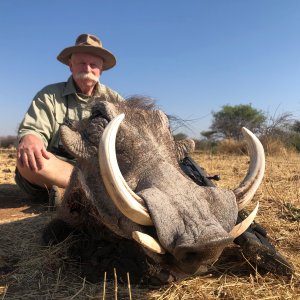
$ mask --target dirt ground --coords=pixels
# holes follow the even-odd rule
[[[29,201],[26,197],[16,185],[14,180],[15,164],[15,150],[4,149],[0,149],[0,215],[0,224],[11,222],[34,216],[44,211],[44,205],[43,205]]]
[[[285,256],[294,267],[294,274],[290,277],[281,276],[264,271],[249,263],[241,253],[237,246],[225,251],[221,258],[205,276],[197,276],[156,289],[145,288],[112,282],[107,282],[104,273],[97,284],[88,283],[85,278],[81,278],[77,262],[70,261],[65,250],[68,241],[56,246],[44,247],[41,242],[41,232],[43,228],[53,217],[54,213],[48,211],[47,203],[36,203],[27,199],[17,187],[14,182],[15,149],[9,150],[0,149],[0,299],[228,299],[300,299],[300,260],[299,256],[300,244],[300,154],[284,153],[275,157],[267,157],[267,165],[265,178],[249,209],[255,206],[255,202],[260,201],[260,206],[257,221],[267,229],[270,240],[281,254]],[[214,155],[208,153],[194,154],[194,159],[202,165],[210,175],[219,174],[221,178],[217,185],[229,188],[235,188],[244,176],[248,166],[248,157],[244,156]]]

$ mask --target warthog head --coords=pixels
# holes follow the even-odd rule
[[[154,265],[159,265],[173,272],[188,274],[196,274],[204,270],[218,259],[225,247],[230,245],[236,237],[244,231],[254,218],[257,208],[245,223],[235,226],[238,212],[252,198],[262,179],[264,171],[264,153],[261,145],[252,133],[244,128],[245,135],[249,145],[251,159],[249,171],[241,185],[233,191],[215,187],[202,187],[193,182],[181,169],[178,162],[193,146],[191,141],[175,143],[170,131],[168,118],[163,112],[134,99],[119,103],[113,103],[106,101],[93,101],[91,117],[80,122],[73,127],[61,126],[61,138],[67,151],[76,157],[77,161],[69,186],[65,193],[62,205],[58,211],[58,218],[74,228],[93,227],[93,235],[106,236],[106,240],[132,240],[140,246]],[[107,239],[107,231],[111,232]]]

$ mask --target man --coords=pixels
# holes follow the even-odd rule
[[[98,37],[88,34],[81,34],[76,40],[75,45],[64,49],[58,56],[57,59],[64,64],[69,66],[72,74],[67,82],[56,83],[45,87],[35,96],[19,128],[18,136],[19,140],[19,144],[17,150],[17,163],[15,179],[20,188],[33,198],[41,199],[48,199],[48,192],[53,186],[61,188],[65,188],[68,184],[73,168],[73,161],[69,154],[65,152],[59,137],[59,126],[65,121],[76,121],[90,116],[90,112],[87,108],[88,101],[94,97],[99,97],[104,100],[115,101],[125,101],[117,92],[100,83],[99,79],[102,72],[111,68],[116,64],[116,60],[113,54],[104,48]]]

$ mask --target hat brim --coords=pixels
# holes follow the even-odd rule
[[[116,59],[114,55],[107,50],[103,48],[87,45],[81,45],[77,46],[74,46],[66,48],[63,50],[61,52],[57,57],[57,59],[61,62],[66,65],[69,65],[69,60],[72,54],[74,53],[78,53],[82,52],[92,54],[98,56],[100,56],[103,60],[103,70],[107,70],[115,66],[116,62]]]

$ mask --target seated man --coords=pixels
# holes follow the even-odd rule
[[[104,48],[100,40],[95,36],[88,34],[82,34],[76,40],[75,45],[64,49],[58,56],[57,59],[64,64],[68,65],[72,74],[67,81],[46,86],[35,96],[19,128],[18,134],[19,144],[17,148],[17,163],[15,179],[20,188],[33,198],[48,201],[49,190],[53,186],[64,188],[68,185],[69,179],[73,169],[73,160],[68,153],[65,152],[59,137],[59,127],[64,122],[80,120],[90,116],[90,112],[87,108],[87,104],[92,97],[98,97],[112,101],[125,101],[117,92],[98,82],[102,71],[112,68],[116,63],[114,55]]]

